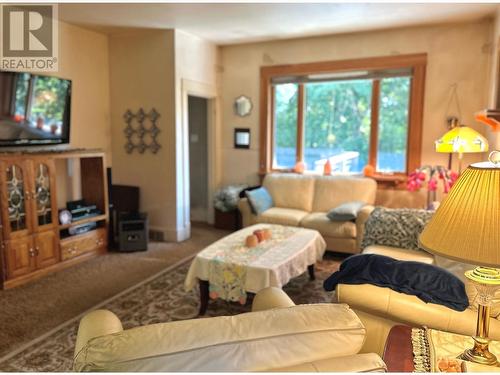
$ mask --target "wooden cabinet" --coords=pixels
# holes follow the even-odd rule
[[[107,242],[108,210],[107,184],[105,172],[104,154],[97,152],[66,153],[0,154],[0,232],[0,287],[14,286],[24,282],[74,263],[81,255],[101,252],[106,250]],[[98,229],[81,235],[70,236],[68,230],[71,226],[82,224],[78,222],[60,226],[58,219],[58,211],[57,198],[57,181],[64,181],[68,176],[57,176],[56,160],[65,159],[76,161],[81,172],[81,198],[98,207],[103,214],[95,218],[87,218],[85,222],[93,221],[99,224]],[[63,168],[62,173],[70,174],[67,169]]]
[[[36,268],[39,269],[50,266],[59,262],[60,258],[60,253],[58,247],[58,239],[57,234],[52,231],[46,231],[44,232],[38,233],[33,236],[33,242],[35,254]]]
[[[28,236],[6,241],[5,251],[6,271],[7,279],[10,279],[28,274],[34,270],[36,266],[34,259],[34,253],[31,236]]]
[[[24,237],[32,232],[32,221],[29,215],[31,208],[29,178],[29,171],[28,161],[21,159],[8,159],[4,161],[0,161],[0,181],[1,191],[0,202],[2,209],[2,218],[4,239],[9,240],[18,237]]]
[[[62,259],[65,260],[73,258],[83,254],[84,253],[95,250],[97,248],[101,249],[106,247],[107,243],[107,236],[106,231],[102,229],[99,229],[85,234],[69,238],[61,241],[61,251]]]

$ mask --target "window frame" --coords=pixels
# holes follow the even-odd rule
[[[291,172],[291,169],[273,169],[274,141],[274,101],[275,93],[271,80],[276,77],[284,76],[344,72],[363,70],[368,71],[386,69],[411,68],[413,72],[411,77],[408,120],[406,172],[389,174],[376,172],[372,177],[381,182],[395,184],[405,180],[406,174],[420,166],[422,143],[422,128],[427,54],[414,54],[331,61],[286,65],[264,66],[260,70],[260,149],[259,172],[261,176],[271,172]],[[380,80],[374,79],[372,87],[372,100],[370,141],[368,163],[376,169],[376,162],[378,143],[379,102],[380,90]],[[298,86],[297,149],[297,161],[303,160],[303,152],[305,89],[301,82]]]

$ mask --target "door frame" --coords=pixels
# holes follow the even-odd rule
[[[217,155],[217,136],[218,110],[219,100],[216,87],[212,85],[185,79],[181,79],[181,121],[180,134],[176,137],[178,150],[177,199],[177,214],[178,240],[182,241],[189,238],[191,230],[190,211],[190,178],[189,155],[189,126],[188,103],[188,96],[194,96],[207,99],[207,152],[208,156],[207,165],[207,199],[207,220],[209,224],[214,224],[214,216],[213,197],[217,180],[218,173],[216,165]]]

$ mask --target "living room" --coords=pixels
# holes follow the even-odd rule
[[[0,77],[1,217],[0,364],[1,371],[272,371],[417,371],[414,341],[463,339],[462,349],[500,339],[496,307],[489,297],[480,298],[479,308],[464,272],[478,266],[499,267],[498,190],[500,182],[498,167],[484,167],[490,183],[480,181],[478,162],[497,163],[500,148],[499,71],[500,8],[495,3],[402,3],[153,3],[49,3],[50,15],[40,9],[40,24],[51,23],[52,55],[33,54],[48,66],[22,69],[28,55],[6,54],[7,45],[24,44],[4,27]],[[449,347],[439,347],[423,371],[478,371],[497,362],[493,359],[462,358]],[[449,287],[429,294],[383,283],[399,275],[422,274],[419,265]],[[142,327],[144,339],[118,352],[105,352],[115,334],[134,341],[133,327]],[[192,98],[204,99],[203,133],[193,128]],[[222,317],[230,315],[248,329],[240,342]],[[1,5],[4,17],[29,11],[20,4]],[[466,288],[467,306],[440,300],[445,293],[463,296]],[[361,282],[361,275],[375,275],[381,261],[387,279]],[[64,115],[35,115],[55,101]],[[493,318],[480,318],[482,332],[475,332],[478,310]],[[390,340],[399,335],[410,355]],[[491,353],[500,355],[500,343],[490,342]],[[251,349],[252,340],[261,340],[263,349]],[[465,195],[471,185],[483,193]],[[200,213],[194,204],[204,194]],[[202,172],[202,190],[194,175]],[[354,334],[341,336],[347,324]],[[135,232],[126,234],[126,219]],[[349,266],[359,278],[349,279]],[[192,153],[202,142],[201,156]],[[281,335],[291,335],[290,341],[276,339]]]

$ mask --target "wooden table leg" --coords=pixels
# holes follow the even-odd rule
[[[310,280],[313,281],[317,278],[315,278],[315,273],[314,264],[308,266],[308,271]]]
[[[200,298],[200,304],[199,315],[205,315],[208,306],[209,296],[209,282],[205,280],[199,280]]]

